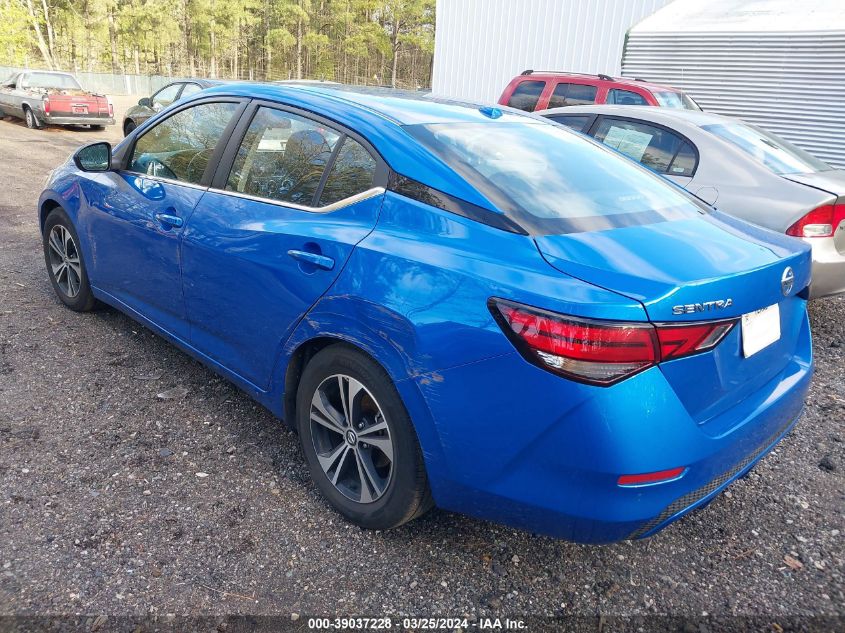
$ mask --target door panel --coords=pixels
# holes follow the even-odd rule
[[[191,328],[191,345],[263,390],[268,387],[278,352],[298,321],[335,280],[356,244],[370,232],[375,224],[383,195],[379,194],[329,213],[318,213],[216,191],[209,191],[203,197],[191,218],[183,239],[183,271],[185,297]]]
[[[189,330],[182,289],[180,240],[185,224],[205,191],[216,161],[215,154],[219,141],[233,125],[236,115],[243,107],[240,102],[203,102],[178,111],[151,127],[135,140],[124,171],[102,173],[98,195],[89,201],[90,215],[86,223],[91,236],[94,285],[114,296],[170,333],[187,341]]]
[[[166,221],[162,216],[188,218],[204,192],[204,188],[163,181],[137,174],[123,172],[103,174],[102,198],[93,202],[88,224],[93,247],[92,278],[96,286],[114,296],[176,336],[188,341],[188,329],[182,292],[180,250],[181,228]]]

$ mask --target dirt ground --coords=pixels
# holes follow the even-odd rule
[[[44,270],[35,204],[48,173],[78,146],[99,138],[120,139],[119,125],[102,132],[53,128],[36,132],[8,119],[0,123],[0,563],[0,614],[63,614],[68,613],[216,615],[226,613],[300,615],[465,615],[578,616],[670,614],[694,618],[762,615],[762,623],[809,622],[808,616],[833,616],[845,623],[843,552],[845,496],[845,299],[818,300],[811,307],[817,370],[800,425],[752,473],[703,510],[690,515],[649,540],[605,546],[574,545],[439,511],[389,533],[363,531],[344,522],[322,501],[311,484],[294,436],[266,411],[221,378],[122,314],[108,308],[91,314],[74,314],[55,300]],[[185,387],[187,395],[169,400],[157,396],[174,387]],[[118,117],[132,99],[117,98]]]

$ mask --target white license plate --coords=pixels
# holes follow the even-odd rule
[[[72,112],[75,114],[88,114],[88,107],[83,105],[84,106],[72,106]]]
[[[749,357],[780,339],[780,317],[778,303],[766,308],[742,315],[741,324],[741,333],[743,352],[744,357]]]

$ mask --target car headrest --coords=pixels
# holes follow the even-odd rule
[[[316,130],[302,130],[292,134],[288,139],[286,144],[284,156],[285,161],[289,163],[313,163],[320,160],[325,161],[330,153],[330,150],[324,136]]]

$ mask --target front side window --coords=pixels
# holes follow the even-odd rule
[[[256,113],[240,146],[226,185],[226,190],[268,199],[314,207],[314,198],[327,163],[340,137],[339,133],[318,123],[288,112],[262,107]]]
[[[547,117],[550,119],[558,123],[565,125],[574,131],[579,132],[584,132],[592,118],[592,115],[558,115]]]
[[[152,101],[153,107],[157,109],[161,109],[168,106],[175,101],[180,89],[183,85],[180,83],[176,83],[166,87],[159,91],[153,96]]]
[[[24,76],[21,82],[21,88],[28,88],[61,89],[74,90],[80,90],[81,86],[72,75],[65,74],[49,73],[33,72]]]
[[[415,139],[441,159],[478,191],[498,210],[530,232],[543,235],[605,229],[698,216],[706,211],[693,199],[660,177],[590,140],[546,122],[514,122],[458,123],[412,125],[405,128]]]
[[[549,108],[577,105],[583,105],[595,103],[597,87],[583,84],[565,83],[559,83],[555,88],[549,100]]]
[[[546,85],[544,81],[522,81],[516,87],[511,95],[507,105],[516,108],[533,113],[537,105],[539,98],[543,91]]]
[[[213,152],[239,105],[235,103],[204,103],[180,111],[157,124],[146,132],[136,141],[128,169],[135,172],[196,184],[200,182]]]
[[[778,137],[755,126],[737,122],[720,124],[704,125],[703,129],[725,140],[734,145],[776,174],[809,173],[832,170],[830,166],[805,151]]]
[[[374,185],[376,170],[376,162],[367,150],[353,139],[346,136],[329,173],[319,199],[319,206],[325,206],[371,189]]]
[[[635,122],[606,117],[601,120],[593,135],[596,139],[658,173],[667,173],[676,154],[684,142],[679,136],[665,129],[647,124],[639,121]]]
[[[616,89],[611,89],[608,93],[606,103],[620,105],[648,105],[646,99],[638,93],[626,90]]]

